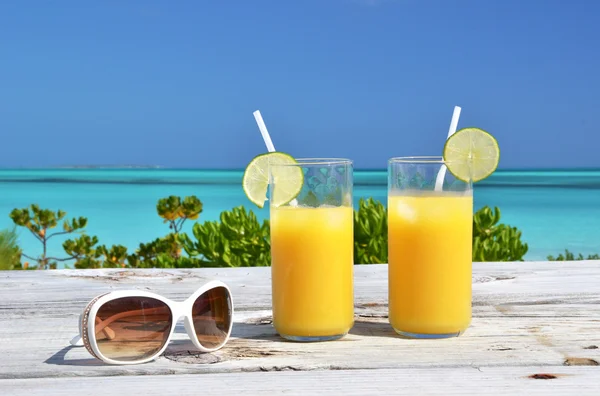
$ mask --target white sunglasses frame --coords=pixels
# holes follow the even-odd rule
[[[97,296],[89,302],[80,317],[79,322],[79,335],[73,338],[70,342],[72,346],[85,346],[90,354],[108,364],[127,365],[146,363],[156,359],[164,352],[171,340],[175,330],[177,322],[183,317],[186,331],[194,346],[202,352],[213,352],[220,349],[226,344],[230,337],[233,325],[234,306],[231,292],[228,286],[220,281],[215,280],[207,283],[198,289],[188,298],[182,302],[173,301],[155,293],[139,290],[124,290],[114,291]],[[172,313],[172,322],[169,335],[163,347],[155,354],[147,358],[133,361],[119,361],[108,358],[101,353],[98,347],[94,330],[96,315],[100,307],[110,301],[126,297],[149,297],[160,301],[166,304]],[[227,290],[231,306],[229,327],[226,338],[219,346],[212,348],[207,348],[201,345],[196,335],[192,317],[192,307],[197,298],[202,294],[217,287],[222,287]]]

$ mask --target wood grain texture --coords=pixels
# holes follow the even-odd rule
[[[225,395],[269,395],[304,396],[309,395],[332,396],[399,395],[514,395],[558,395],[598,396],[598,370],[590,368],[576,369],[572,367],[559,368],[548,371],[547,367],[492,367],[478,369],[468,368],[423,368],[301,372],[289,371],[262,373],[234,373],[191,375],[98,377],[90,378],[53,378],[6,380],[0,381],[0,391],[3,395],[18,396],[69,396],[73,395],[102,396],[130,395],[159,396],[174,394],[178,396]]]
[[[533,385],[543,380],[522,379],[536,372],[554,372],[570,374],[547,382],[599,390],[600,380],[600,305],[600,261],[576,262],[474,263],[473,323],[464,336],[446,340],[408,340],[397,337],[387,322],[387,265],[355,266],[355,325],[348,337],[336,342],[303,344],[287,342],[277,336],[270,322],[270,268],[167,270],[100,270],[8,271],[0,273],[0,394],[18,394],[2,391],[20,384],[32,394],[48,384],[58,384],[67,389],[73,381],[67,377],[95,377],[89,387],[99,386],[111,376],[130,376],[117,381],[125,390],[138,384],[151,391],[150,381],[173,383],[175,377],[183,388],[207,381],[218,386],[220,379],[236,384],[248,384],[249,389],[260,390],[260,381],[253,385],[254,378],[276,382],[289,375],[296,375],[300,384],[325,378],[341,387],[353,378],[361,378],[371,386],[381,385],[381,391],[392,389],[396,380],[378,380],[388,375],[401,379],[403,384],[428,387],[427,375],[438,375],[451,383],[468,381],[513,390],[521,386],[538,387],[559,393],[560,386]],[[176,337],[163,356],[151,363],[133,366],[110,366],[92,358],[84,348],[70,347],[68,340],[77,333],[77,319],[87,302],[98,294],[117,289],[146,289],[180,301],[210,279],[219,279],[231,286],[236,310],[233,337],[226,347],[216,353],[204,354],[196,352],[180,324],[176,330]],[[191,376],[174,377],[166,375],[195,374]],[[489,383],[488,376],[497,378]]]

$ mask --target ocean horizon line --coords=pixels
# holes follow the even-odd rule
[[[51,185],[64,184],[112,185],[153,185],[190,186],[197,185],[214,186],[237,185],[241,186],[244,169],[164,168],[84,168],[38,168],[0,169],[0,183],[9,184],[29,184],[34,183]],[[563,168],[545,169],[533,168],[517,170],[518,169],[499,169],[488,178],[477,183],[478,188],[538,188],[577,189],[600,190],[600,169],[588,168]],[[354,186],[385,186],[387,182],[387,169],[354,169]]]
[[[245,168],[208,168],[200,167],[196,168],[186,167],[172,167],[160,165],[117,165],[113,166],[109,165],[81,165],[79,166],[59,166],[37,167],[0,167],[0,171],[49,171],[72,170],[128,170],[179,171],[210,171],[219,172],[232,171],[243,172]],[[519,168],[499,168],[494,172],[569,172],[573,171],[586,172],[600,171],[600,167],[523,167]],[[370,172],[386,172],[388,168],[354,168],[355,171]]]

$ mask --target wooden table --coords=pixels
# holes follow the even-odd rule
[[[600,261],[577,262],[479,263],[474,265],[473,323],[462,337],[443,340],[408,340],[397,337],[387,322],[387,265],[355,266],[356,323],[350,334],[340,341],[305,344],[284,341],[277,336],[270,322],[270,268],[174,270],[72,270],[0,272],[0,395],[146,395],[262,395],[277,394],[294,395],[447,394],[557,394],[600,395]],[[111,366],[92,358],[84,348],[70,346],[69,341],[77,332],[79,314],[92,297],[105,291],[128,288],[148,289],[174,299],[184,299],[206,281],[216,277],[231,285],[236,308],[233,338],[221,351],[211,354],[199,354],[188,340],[181,323],[176,328],[176,338],[164,355],[154,362],[133,366]]]

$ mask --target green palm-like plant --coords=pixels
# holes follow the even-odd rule
[[[371,198],[367,200],[360,199],[358,209],[354,213],[354,258],[355,264],[366,264],[387,263],[388,257],[388,235],[387,214],[386,209],[382,203]]]
[[[229,211],[222,212],[220,216],[220,222],[210,221],[202,224],[196,223],[193,228],[194,242],[185,234],[180,234],[180,238],[187,254],[192,257],[199,257],[202,266],[231,267],[270,266],[270,224],[267,219],[261,224],[252,211],[246,210],[242,205]]]
[[[571,261],[592,260],[600,260],[600,254],[591,254],[587,256],[587,257],[580,253],[576,255],[568,250],[566,249],[563,256],[562,252],[555,257],[551,255],[547,256],[547,261]]]
[[[64,220],[62,224],[62,231],[51,232],[65,217],[67,213],[61,210],[54,211],[47,209],[41,209],[37,204],[33,204],[28,207],[20,209],[15,209],[10,213],[10,217],[16,225],[27,229],[42,245],[42,254],[35,258],[22,252],[22,256],[37,263],[37,268],[41,269],[56,268],[58,262],[63,262],[75,259],[77,261],[84,258],[84,251],[86,260],[94,256],[93,245],[97,242],[97,238],[83,235],[74,240],[66,240],[63,245],[69,257],[50,257],[47,253],[47,249],[49,241],[56,236],[76,233],[83,234],[88,220],[84,217],[74,218],[70,220]],[[66,249],[71,248],[76,249],[70,251]]]
[[[528,244],[521,242],[521,231],[514,227],[499,223],[501,215],[500,210],[496,206],[493,211],[490,207],[486,206],[475,213],[473,217],[473,261],[523,261],[524,256],[528,250]]]
[[[21,267],[21,251],[18,245],[18,235],[15,228],[0,231],[0,270],[7,270],[16,269]]]

